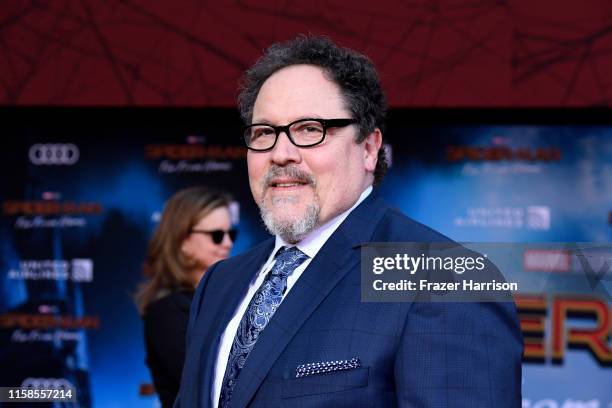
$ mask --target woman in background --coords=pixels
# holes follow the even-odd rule
[[[159,224],[149,243],[143,272],[150,278],[141,287],[135,297],[144,323],[146,354],[146,362],[151,372],[155,388],[164,408],[171,407],[179,389],[181,375],[185,354],[185,338],[190,306],[194,291],[206,270],[214,263],[227,257],[232,247],[237,231],[231,228],[231,221],[229,208],[230,200],[229,195],[202,187],[194,187],[181,190],[172,196],[167,202]]]

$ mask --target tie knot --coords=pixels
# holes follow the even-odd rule
[[[283,273],[288,274],[292,272],[296,268],[304,262],[307,258],[309,257],[296,247],[283,247],[279,249],[275,257],[276,261],[275,267],[273,269],[272,274],[279,274]]]

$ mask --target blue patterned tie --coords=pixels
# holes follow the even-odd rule
[[[219,403],[219,408],[226,408],[229,404],[237,378],[260,335],[274,314],[281,302],[287,286],[287,277],[309,257],[295,247],[283,247],[277,252],[275,264],[251,300],[246,311],[241,320],[231,348],[220,394]]]

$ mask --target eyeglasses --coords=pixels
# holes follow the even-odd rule
[[[206,230],[202,230],[192,229],[189,233],[198,233],[203,234],[210,235],[214,244],[219,245],[223,240],[226,234],[228,234],[231,241],[234,243],[238,233],[238,229],[231,229],[226,231],[221,229],[208,231]]]
[[[243,137],[248,149],[260,152],[271,150],[275,145],[281,132],[285,132],[291,143],[298,147],[311,147],[321,143],[325,137],[327,129],[345,127],[358,121],[354,119],[325,119],[309,118],[295,121],[283,126],[273,126],[268,124],[258,123],[252,124],[244,127],[244,133]]]

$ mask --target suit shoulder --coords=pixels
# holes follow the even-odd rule
[[[223,268],[235,268],[238,266],[242,266],[251,262],[253,258],[259,256],[264,250],[267,254],[271,251],[274,245],[274,238],[269,238],[249,249],[242,253],[220,261],[214,265],[216,269]]]
[[[380,239],[383,242],[453,242],[453,240],[439,232],[407,216],[395,208],[390,207],[385,212],[374,234],[376,239]]]

